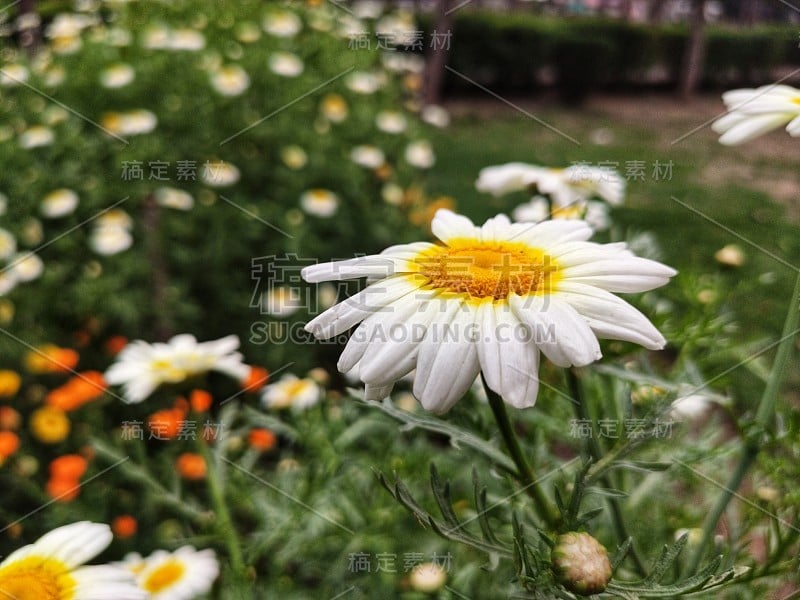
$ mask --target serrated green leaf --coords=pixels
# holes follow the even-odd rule
[[[442,482],[433,463],[430,464],[431,479],[431,485],[434,496],[446,523],[452,528],[460,528],[461,525],[452,508],[452,503],[451,498],[449,481]]]
[[[665,545],[659,557],[655,562],[650,574],[643,581],[644,585],[659,582],[670,566],[684,548],[688,540],[688,533],[683,533],[675,543],[670,546]]]

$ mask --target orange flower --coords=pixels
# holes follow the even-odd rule
[[[106,341],[105,345],[105,349],[110,355],[115,356],[128,344],[128,339],[123,336],[113,336]]]
[[[47,405],[59,408],[64,411],[72,411],[101,396],[108,387],[101,373],[97,371],[86,371],[70,379],[63,385],[49,392],[46,398]]]
[[[182,396],[178,396],[173,404],[173,408],[184,413],[185,414],[189,412],[190,407],[189,402]]]
[[[269,372],[263,368],[255,366],[251,366],[250,371],[246,379],[241,384],[243,390],[247,392],[257,392],[269,381]]]
[[[132,515],[120,515],[113,519],[111,526],[113,533],[120,539],[127,539],[135,535],[138,529],[138,522]]]
[[[73,480],[77,481],[84,475],[88,467],[88,462],[83,456],[76,454],[67,454],[54,459],[49,466],[49,471],[52,479]]]
[[[183,453],[178,458],[176,462],[176,466],[180,475],[187,480],[199,480],[205,478],[207,471],[207,466],[205,460],[201,455],[194,453]]]
[[[21,417],[18,411],[9,406],[0,406],[0,430],[16,430],[20,427],[21,421]]]
[[[148,424],[151,431],[156,439],[173,439],[177,437],[185,420],[186,415],[185,411],[179,408],[174,408],[170,409],[164,409],[151,414],[148,420]]]
[[[277,436],[271,431],[264,428],[253,428],[248,435],[248,442],[251,448],[264,452],[273,449],[277,444]]]
[[[51,344],[47,344],[28,352],[24,357],[23,361],[27,370],[32,373],[36,374],[69,372],[78,364],[79,356],[77,352],[73,350],[59,347]]]
[[[0,370],[0,397],[10,397],[16,395],[21,385],[21,378],[16,372],[8,370]]]
[[[18,450],[20,443],[19,437],[15,433],[8,431],[0,431],[0,465],[7,458],[14,454]]]
[[[77,498],[80,492],[80,482],[76,479],[51,478],[46,485],[45,490],[48,495],[57,501],[62,502],[69,502]]]
[[[213,399],[210,393],[204,390],[196,389],[191,392],[189,401],[193,411],[198,412],[204,412],[210,409],[213,402]]]

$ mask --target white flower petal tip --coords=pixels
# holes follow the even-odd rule
[[[743,144],[785,125],[788,132],[794,137],[800,136],[800,90],[784,85],[769,85],[754,89],[744,89],[732,90],[723,94],[723,101],[729,111],[712,124],[713,131],[722,134],[719,140],[721,144],[731,146]]]
[[[307,267],[302,275],[311,282],[366,277],[370,283],[363,291],[323,312],[306,325],[306,330],[325,340],[355,328],[338,362],[339,371],[357,373],[356,378],[365,383],[367,399],[383,399],[395,382],[415,372],[413,392],[424,408],[438,414],[446,412],[468,391],[481,371],[488,386],[512,406],[523,408],[534,406],[539,389],[538,372],[541,353],[557,366],[584,366],[602,358],[598,337],[628,341],[653,349],[664,347],[665,339],[645,316],[613,292],[642,292],[665,284],[677,271],[655,261],[637,257],[623,244],[599,244],[588,241],[593,231],[584,221],[546,221],[539,224],[513,223],[502,214],[477,227],[468,218],[442,209],[434,216],[433,229],[441,244],[418,243],[391,247],[379,255]]]

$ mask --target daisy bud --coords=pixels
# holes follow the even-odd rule
[[[603,592],[611,578],[612,570],[606,549],[597,540],[587,533],[583,532],[569,532],[558,537],[551,554],[552,568],[558,581],[568,590],[578,595],[587,596]]]

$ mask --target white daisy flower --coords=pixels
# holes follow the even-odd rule
[[[729,112],[713,123],[712,129],[722,135],[718,141],[725,145],[737,145],[751,140],[773,130],[786,125],[786,129],[792,137],[800,137],[800,90],[784,85],[768,85],[753,89],[739,89],[726,92],[721,96]]]
[[[0,260],[6,260],[15,254],[17,249],[17,242],[15,236],[10,232],[0,227]]]
[[[296,55],[290,52],[282,51],[276,51],[269,58],[268,64],[270,69],[276,74],[286,77],[295,77],[301,75],[304,69],[303,61]]]
[[[390,40],[394,45],[408,45],[414,43],[417,28],[413,16],[410,12],[399,12],[386,15],[377,22],[375,26],[376,32]]]
[[[382,61],[384,66],[391,71],[398,72],[404,72],[420,74],[424,72],[425,66],[425,59],[416,54],[389,51],[384,53],[382,57]]]
[[[332,93],[326,95],[323,99],[320,105],[320,110],[323,116],[330,121],[336,123],[340,123],[346,120],[348,115],[348,106],[346,100],[339,94]]]
[[[108,210],[99,215],[95,220],[96,225],[99,227],[109,226],[110,227],[120,227],[129,230],[133,228],[133,220],[131,216],[123,210],[115,207],[114,209]]]
[[[187,28],[180,28],[171,31],[169,36],[168,49],[176,51],[199,51],[206,47],[206,40],[203,34],[193,29]]]
[[[395,183],[390,183],[383,185],[381,192],[382,199],[388,204],[395,206],[399,206],[403,201],[405,197],[405,193],[402,187]]]
[[[50,39],[67,38],[72,38],[78,36],[85,29],[97,23],[97,18],[88,15],[64,13],[59,13],[48,26],[44,35]]]
[[[9,267],[7,267],[17,282],[27,282],[32,281],[40,277],[44,269],[44,264],[40,257],[32,252],[25,252],[13,256],[9,261]]]
[[[337,211],[339,204],[339,197],[334,193],[325,189],[318,188],[306,191],[301,195],[300,202],[301,208],[307,213],[311,215],[323,218],[328,218],[333,216]]]
[[[243,356],[235,350],[239,347],[239,337],[232,335],[213,341],[198,343],[194,336],[186,334],[174,336],[168,343],[156,343],[152,344],[139,340],[130,343],[118,354],[116,362],[105,372],[105,380],[112,385],[123,385],[126,401],[130,403],[140,403],[164,383],[179,383],[191,377],[211,371],[219,371],[240,381],[248,375],[249,367],[242,362]]]
[[[386,110],[378,113],[375,120],[377,128],[385,133],[398,134],[404,132],[407,127],[407,119],[401,112],[392,110]]]
[[[133,238],[128,228],[112,225],[98,225],[93,229],[88,242],[91,249],[96,253],[105,256],[111,256],[122,252],[130,248],[133,242]]]
[[[583,221],[560,220],[531,225],[511,222],[502,214],[477,227],[468,218],[440,209],[432,221],[432,232],[443,244],[419,243],[394,246],[377,255],[305,267],[301,274],[310,283],[368,277],[371,283],[362,292],[322,313],[306,325],[306,330],[324,340],[340,334],[359,323],[340,358],[337,368],[345,373],[357,366],[369,400],[387,396],[394,382],[416,368],[413,392],[425,408],[443,414],[464,394],[482,371],[490,388],[515,407],[531,407],[537,399],[539,352],[559,367],[584,366],[602,357],[597,337],[630,341],[655,350],[666,344],[663,337],[644,315],[612,293],[640,293],[663,285],[677,272],[662,264],[634,256],[623,243],[603,245],[589,242],[593,230]]]
[[[265,386],[262,392],[262,402],[266,408],[279,410],[283,409],[304,410],[318,403],[321,395],[321,388],[313,379],[307,378],[300,379],[294,375],[286,374],[279,381]]]
[[[233,185],[239,181],[240,177],[240,172],[238,168],[229,162],[221,161],[207,161],[203,166],[201,173],[201,178],[203,182],[212,187],[227,187]]]
[[[72,214],[78,206],[79,200],[77,193],[69,189],[63,188],[48,193],[42,201],[40,209],[42,216],[49,218],[60,218]]]
[[[190,546],[185,546],[171,553],[160,549],[144,559],[139,558],[137,562],[130,560],[129,567],[135,573],[137,582],[140,588],[148,593],[147,600],[191,600],[209,592],[214,582],[219,575],[219,564],[214,551],[209,549],[198,551]]]
[[[100,124],[107,130],[114,134],[131,136],[149,133],[154,130],[158,123],[157,115],[145,109],[137,109],[123,113],[109,112],[104,114],[101,119]]]
[[[276,37],[289,38],[293,37],[299,33],[302,29],[302,22],[298,15],[288,10],[273,10],[266,15],[263,22],[263,27],[265,32]]]
[[[16,64],[8,64],[0,67],[0,86],[9,87],[19,85],[27,81],[29,77],[29,70],[24,65]]]
[[[377,0],[360,0],[352,4],[352,11],[354,16],[359,19],[369,19],[373,20],[382,16],[384,12],[384,2]]]
[[[181,189],[169,187],[162,187],[155,191],[154,196],[157,204],[163,207],[170,208],[177,210],[188,211],[192,209],[194,205],[194,199],[191,194]]]
[[[284,286],[275,287],[264,293],[262,297],[262,306],[266,313],[276,317],[282,318],[290,316],[305,306],[304,300],[297,288]]]
[[[19,137],[19,144],[22,149],[30,149],[38,147],[47,146],[52,144],[55,138],[54,132],[50,128],[43,126],[38,125],[27,128]]]
[[[219,93],[224,96],[236,96],[240,95],[250,87],[250,79],[246,71],[238,65],[227,65],[221,67],[210,76],[212,87]]]
[[[366,168],[375,169],[381,167],[385,162],[385,154],[381,149],[371,145],[359,145],[351,151],[350,156],[351,160],[358,165]]]
[[[11,291],[15,288],[18,282],[11,271],[5,270],[0,270],[0,297],[7,295]]]
[[[136,586],[131,574],[119,567],[110,565],[94,566],[82,566],[101,552],[112,542],[113,535],[108,525],[86,522],[77,522],[51,531],[32,544],[21,548],[10,554],[0,565],[0,597],[19,600],[146,600],[147,594]]]
[[[308,163],[308,155],[300,146],[294,145],[283,147],[280,154],[282,162],[292,170],[300,170]]]
[[[439,128],[446,128],[450,123],[450,113],[444,108],[437,105],[426,105],[421,112],[421,119],[425,122]]]
[[[431,143],[425,140],[411,142],[406,148],[404,156],[407,163],[416,168],[425,169],[431,168],[435,163],[436,158]]]
[[[373,94],[382,87],[382,80],[374,73],[359,71],[355,71],[345,78],[345,85],[352,91],[360,94],[367,95]]]
[[[110,66],[103,70],[100,74],[100,82],[103,87],[111,89],[115,89],[123,87],[131,83],[135,77],[135,70],[131,65],[124,63],[118,63]]]

